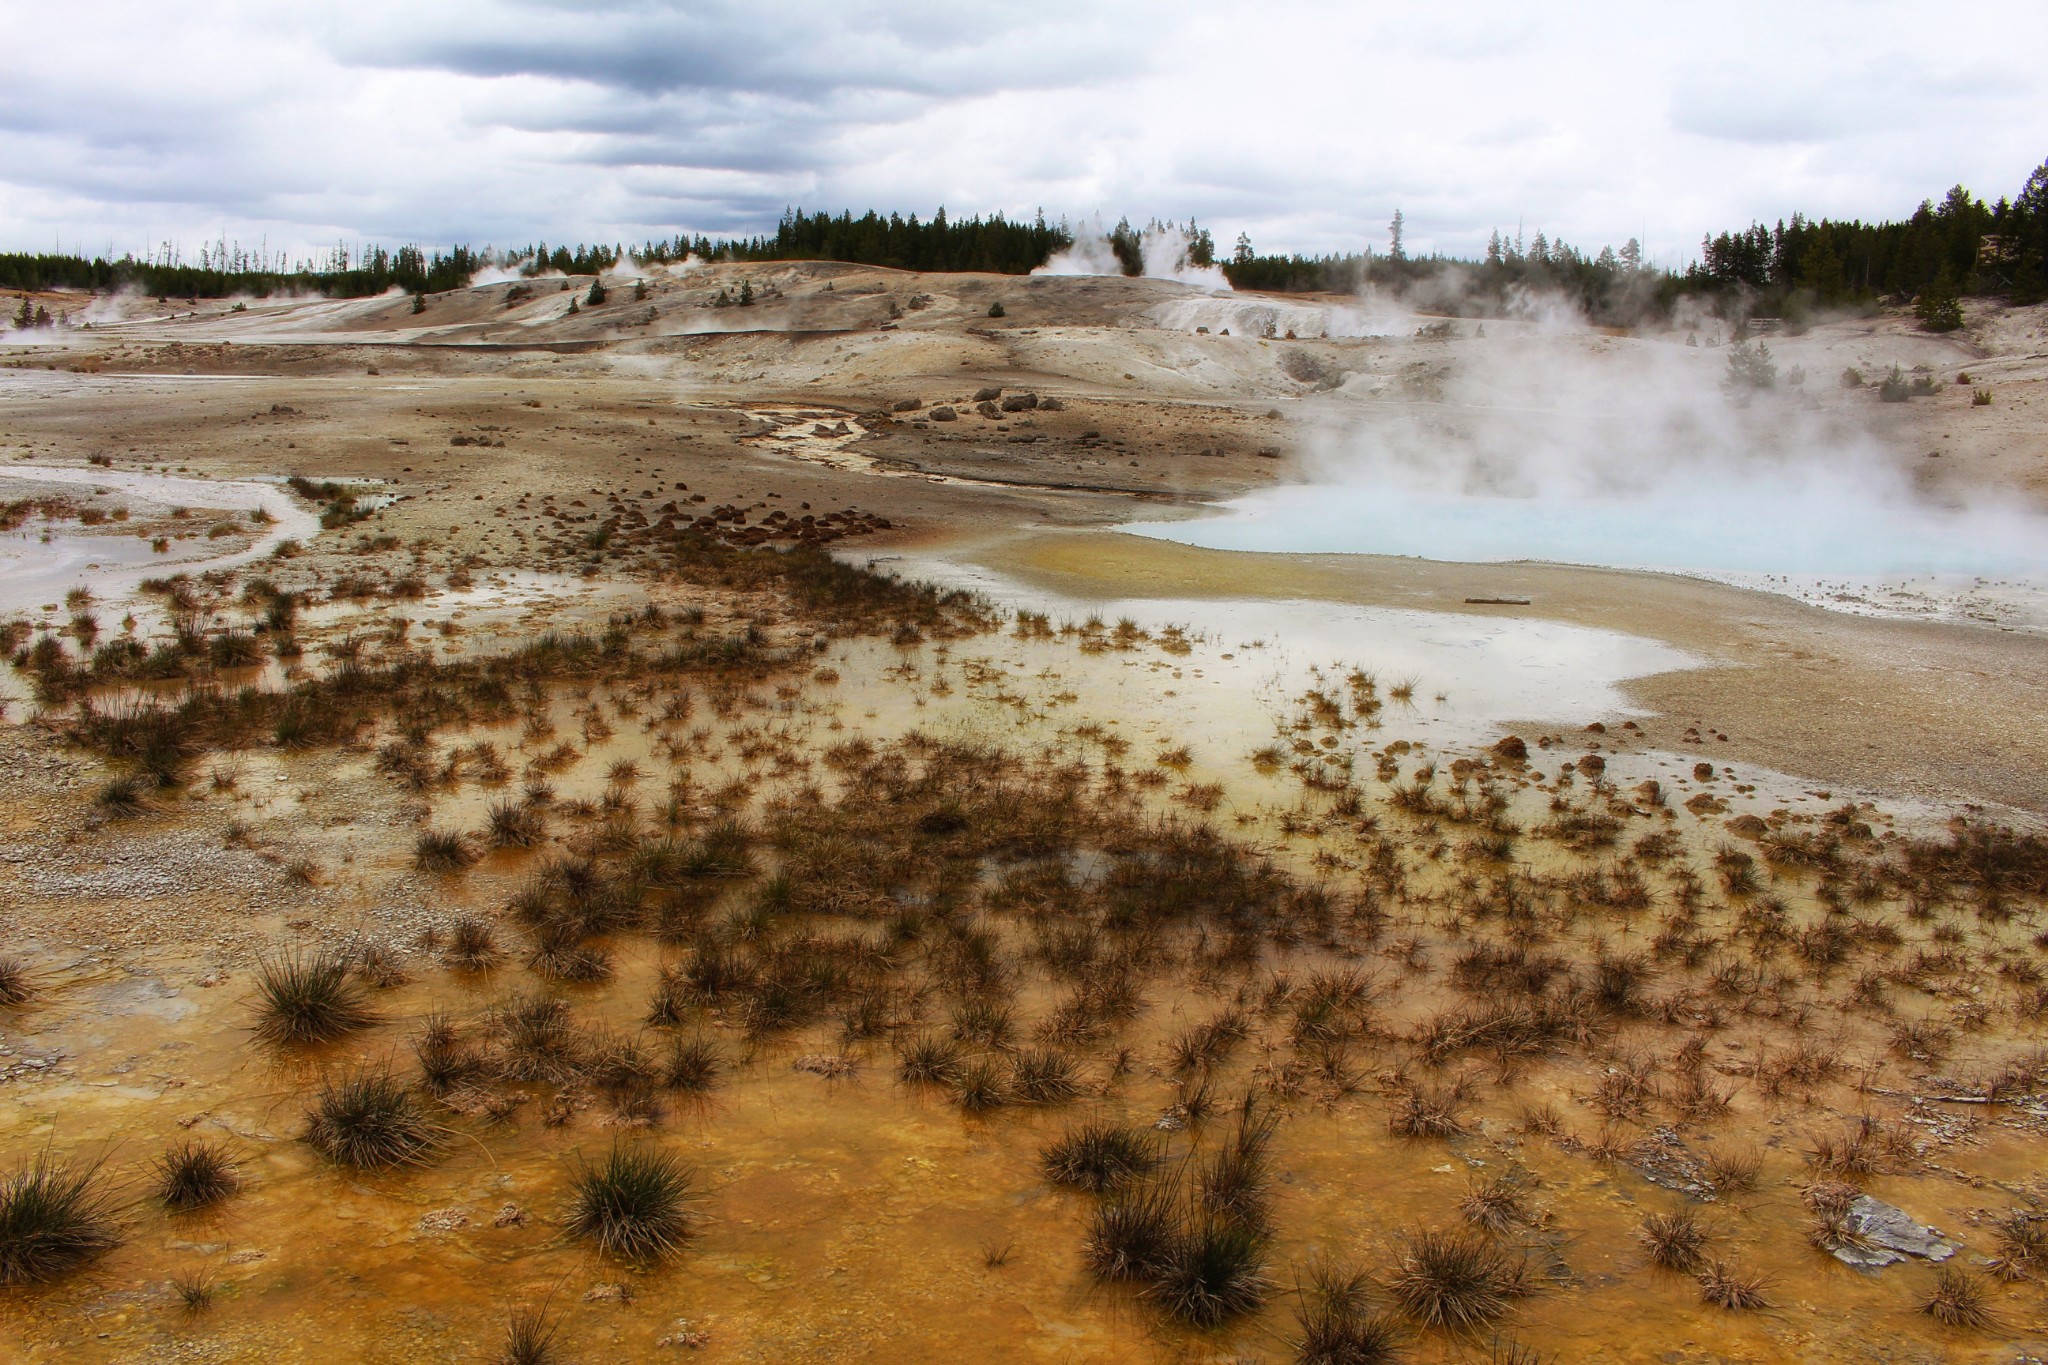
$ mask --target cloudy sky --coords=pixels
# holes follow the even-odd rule
[[[1225,245],[1244,229],[1262,250],[1334,251],[1384,243],[1386,219],[1400,206],[1413,250],[1475,251],[1492,228],[1542,230],[1591,249],[1635,235],[1665,264],[1683,263],[1705,230],[1805,211],[1892,217],[1959,181],[1989,198],[2011,193],[2048,154],[2048,4],[1730,1],[1689,5],[1152,0],[351,0],[350,4],[0,0],[0,32],[17,36],[0,85],[0,249],[131,250],[224,237],[300,251],[336,241],[508,244],[761,231],[788,205],[882,210],[1198,217]]]

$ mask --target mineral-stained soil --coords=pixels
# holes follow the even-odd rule
[[[1290,478],[1317,411],[1428,390],[1441,336],[1319,336],[1341,300],[1224,301],[1153,281],[934,276],[815,264],[703,270],[567,315],[589,281],[510,282],[409,302],[157,303],[0,359],[0,504],[23,498],[11,550],[73,556],[82,593],[8,602],[9,699],[0,763],[0,1355],[27,1360],[497,1360],[514,1324],[539,1322],[559,1359],[1311,1360],[1306,1343],[1393,1334],[1408,1359],[2010,1360],[2042,1339],[2048,1254],[2043,966],[2048,736],[2041,635],[1976,625],[1862,618],[1706,582],[1619,571],[1198,551],[1107,530]],[[1201,603],[1250,600],[1439,613],[1449,651],[1507,617],[1662,641],[1701,663],[1629,680],[1607,714],[1508,717],[1474,738],[1437,680],[1376,669],[1369,631],[1329,660],[1203,623]],[[1878,317],[1773,340],[1783,365],[1927,365],[1945,387],[1884,419],[1917,479],[2026,500],[2043,492],[2041,315],[1991,311],[1948,339]],[[615,1152],[687,1167],[682,1208],[665,1255],[608,1250],[578,1203]],[[217,1203],[167,1208],[159,1162],[197,1142],[234,1168]],[[26,1257],[24,1202],[82,1176],[77,1246]],[[1186,622],[1090,619],[1090,602],[1185,604]],[[1007,606],[945,586],[1000,572]],[[1820,399],[1852,419],[1875,400],[1843,387]],[[936,565],[933,590],[887,572]],[[759,303],[717,306],[746,277]]]

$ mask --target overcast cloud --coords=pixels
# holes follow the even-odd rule
[[[2011,193],[2048,155],[2048,6],[2033,3],[1588,5],[1151,2],[675,0],[361,0],[343,8],[195,0],[180,5],[0,0],[11,56],[0,90],[0,249],[136,250],[226,237],[301,253],[339,240],[506,245],[765,231],[786,205],[928,212],[1199,217],[1225,246],[1243,229],[1263,250],[1339,251],[1384,244],[1386,219],[1402,208],[1411,250],[1479,251],[1491,229],[1543,231],[1590,249],[1636,236],[1667,265],[1690,258],[1702,232],[1792,213],[1895,217],[1959,181],[1988,198]]]

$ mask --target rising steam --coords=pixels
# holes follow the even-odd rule
[[[1233,502],[1226,517],[1145,528],[1151,533],[1217,548],[1361,552],[1471,562],[1525,559],[1714,574],[1887,576],[2028,574],[2048,569],[2048,517],[1988,499],[1939,501],[1921,490],[1887,430],[1901,410],[1834,390],[1832,371],[1759,391],[1727,389],[1727,348],[1689,347],[1679,338],[1618,338],[1560,324],[1552,304],[1539,322],[1490,321],[1485,339],[1470,321],[1443,326],[1456,336],[1406,362],[1354,373],[1303,411],[1300,446],[1306,484],[1270,490]]]

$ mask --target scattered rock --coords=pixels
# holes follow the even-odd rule
[[[957,420],[957,412],[953,407],[946,405],[939,405],[930,410],[929,416],[932,421],[943,422],[951,422]]]
[[[467,1213],[459,1209],[451,1208],[426,1213],[418,1219],[416,1225],[417,1230],[424,1233],[456,1231],[469,1226],[472,1222]]]
[[[977,403],[982,403],[997,399],[1003,394],[1000,386],[988,386],[977,390],[972,400]]]
[[[986,418],[996,418],[1000,416],[1000,412],[994,402],[984,400],[977,403],[976,411]]]
[[[804,1054],[793,1061],[792,1069],[799,1072],[834,1078],[850,1074],[857,1069],[857,1063],[853,1058],[840,1054],[820,1054]]]
[[[528,1212],[515,1204],[508,1204],[503,1205],[493,1221],[493,1226],[497,1228],[524,1227],[530,1218]]]
[[[1512,762],[1525,762],[1528,757],[1528,748],[1526,743],[1521,737],[1514,735],[1507,735],[1492,746],[1492,752],[1500,758]]]
[[[1622,1161],[1651,1183],[1682,1194],[1693,1200],[1710,1201],[1715,1198],[1714,1188],[1704,1166],[1672,1128],[1659,1128],[1630,1147]]]
[[[1035,394],[1024,393],[1009,396],[1001,400],[1000,408],[1004,412],[1009,413],[1029,411],[1039,407],[1039,401]]]
[[[696,1328],[686,1319],[678,1319],[672,1332],[658,1339],[656,1346],[695,1350],[707,1346],[711,1339],[709,1330]]]
[[[1840,1218],[1840,1234],[1827,1249],[1836,1259],[1858,1268],[1875,1269],[1913,1257],[1936,1262],[1948,1260],[1960,1247],[1942,1236],[1936,1229],[1920,1223],[1901,1209],[1866,1194],[1857,1194]]]
[[[913,412],[919,410],[922,406],[921,400],[913,397],[899,400],[892,405],[891,411],[900,413],[905,412]]]
[[[1061,400],[1051,397],[1047,397],[1039,400],[1038,407],[1039,411],[1064,411],[1064,405]]]
[[[587,1303],[604,1303],[625,1304],[633,1301],[634,1295],[631,1287],[623,1283],[609,1282],[595,1285],[586,1291],[582,1300]]]

